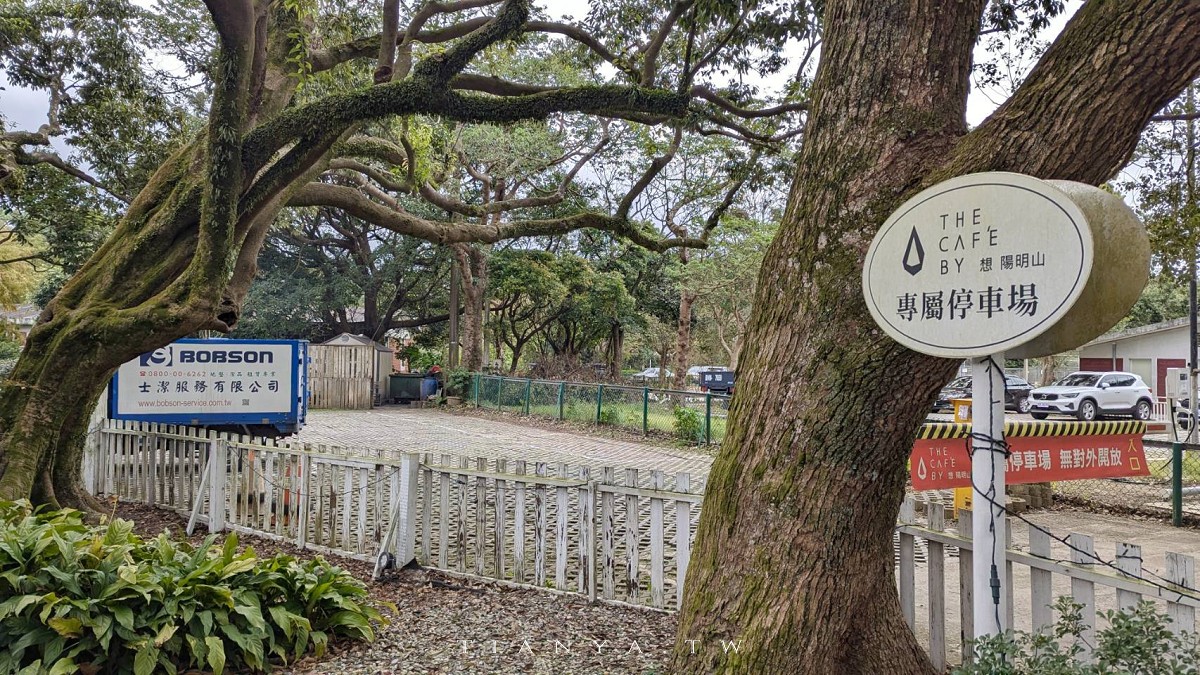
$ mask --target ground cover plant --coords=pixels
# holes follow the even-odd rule
[[[212,535],[197,546],[174,541],[164,533],[150,540],[134,535],[132,522],[116,518],[100,525],[88,525],[78,510],[34,510],[28,502],[0,502],[0,645],[0,673],[173,673],[193,667],[220,673],[227,669],[269,670],[273,663],[289,662],[310,651],[322,654],[331,638],[374,640],[373,623],[383,619],[367,599],[366,587],[349,574],[319,558],[303,562],[285,554],[262,560],[249,548],[238,553],[237,537],[231,533],[218,548]]]
[[[1171,618],[1159,612],[1153,601],[1143,601],[1130,611],[1101,613],[1109,625],[1096,632],[1089,658],[1085,649],[1086,639],[1080,604],[1067,597],[1060,597],[1054,606],[1059,618],[1049,630],[1037,633],[1013,632],[981,638],[976,643],[976,660],[953,671],[958,675],[1093,675],[1113,673],[1138,673],[1170,675],[1193,675],[1200,672],[1200,644],[1195,633],[1177,634],[1170,629]]]

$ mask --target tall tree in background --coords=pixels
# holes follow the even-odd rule
[[[695,259],[678,271],[677,281],[683,293],[694,295],[700,318],[710,324],[718,342],[725,353],[728,368],[736,371],[750,316],[756,282],[764,255],[774,235],[775,225],[733,217],[711,241],[708,248],[696,254]]]
[[[260,274],[249,291],[242,320],[234,334],[246,337],[279,338],[305,338],[321,342],[345,331],[382,341],[390,330],[414,328],[446,321],[450,257],[446,248],[382,229],[333,209],[294,209],[269,235],[259,261]]]
[[[959,362],[912,353],[878,331],[865,307],[859,283],[865,252],[881,224],[907,197],[947,178],[979,171],[999,170],[1098,184],[1110,179],[1129,159],[1149,119],[1200,73],[1200,3],[1147,0],[1090,0],[1081,7],[1012,96],[979,126],[968,130],[965,115],[974,49],[982,30],[1001,29],[1025,11],[1059,11],[1059,2],[1007,2],[999,0],[830,0],[822,4],[822,51],[786,213],[762,267],[725,439],[710,475],[681,613],[674,670],[701,673],[933,673],[931,664],[902,617],[894,582],[892,537],[914,436],[938,391]]]

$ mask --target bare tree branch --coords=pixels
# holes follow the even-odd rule
[[[559,88],[514,82],[491,76],[467,73],[462,73],[455,77],[449,85],[454,89],[461,90],[478,91],[499,96],[514,96],[543,93],[553,91]]]
[[[26,165],[47,164],[59,170],[99,189],[125,203],[129,203],[129,197],[110,188],[96,178],[67,162],[55,153],[35,151],[36,152],[21,152],[16,155],[18,164]]]
[[[442,245],[468,242],[491,243],[522,237],[559,235],[579,229],[590,228],[609,232],[650,250],[659,252],[678,247],[703,248],[707,246],[707,240],[696,238],[658,238],[641,230],[628,220],[591,211],[555,219],[514,221],[505,223],[485,224],[467,221],[445,222],[427,220],[406,212],[390,209],[369,199],[357,189],[321,183],[310,183],[300,190],[290,202],[291,206],[327,206],[341,209],[351,215],[393,231]]]
[[[807,110],[808,106],[807,102],[798,102],[782,104],[768,108],[758,109],[751,109],[740,107],[705,86],[693,86],[691,92],[693,96],[706,100],[716,105],[723,110],[744,119],[751,119],[775,116],[786,113]]]
[[[681,16],[693,4],[693,0],[680,0],[674,4],[658,30],[647,44],[643,52],[643,65],[640,75],[640,85],[645,86],[653,86],[657,73],[658,58],[662,48],[668,36]]]
[[[1155,115],[1150,118],[1151,122],[1184,121],[1200,119],[1200,113],[1184,113],[1180,114],[1171,114]]]
[[[617,209],[617,217],[621,219],[627,218],[634,201],[641,195],[654,179],[675,156],[682,141],[682,127],[676,127],[672,140],[666,152],[652,160],[644,173],[634,184],[621,201]]]

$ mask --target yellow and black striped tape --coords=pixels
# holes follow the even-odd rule
[[[1146,426],[1145,421],[1123,420],[1086,422],[1078,421],[1006,421],[1004,429],[1004,437],[1094,436],[1099,435],[1145,434]],[[943,439],[967,437],[971,434],[972,425],[968,423],[927,423],[922,425],[917,439]]]

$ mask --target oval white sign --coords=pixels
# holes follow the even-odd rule
[[[1044,181],[1015,173],[989,172],[958,177],[928,188],[907,201],[885,221],[868,250],[863,273],[864,296],[873,319],[889,335],[914,351],[943,357],[963,358],[998,354],[1031,340],[1054,325],[1076,302],[1088,281],[1094,257],[1092,233],[1082,212],[1064,193]]]

